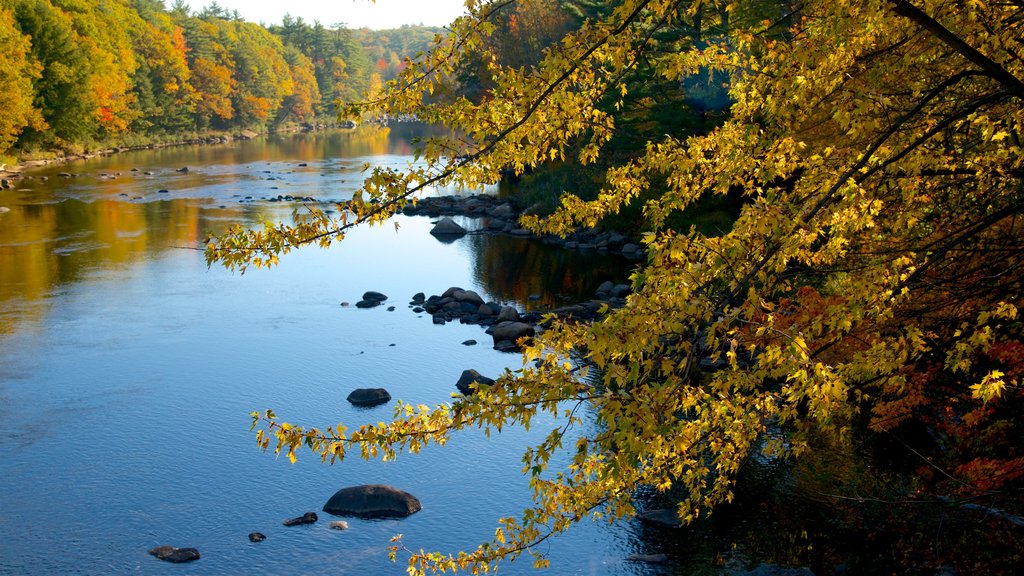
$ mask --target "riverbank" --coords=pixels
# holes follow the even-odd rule
[[[93,150],[83,147],[83,151],[79,152],[68,149],[47,151],[18,156],[15,164],[0,164],[0,177],[17,179],[22,171],[38,167],[89,159],[101,156],[108,156],[131,151],[152,150],[180,146],[225,144],[235,141],[244,141],[272,134],[307,132],[338,129],[354,129],[358,124],[352,121],[340,123],[317,123],[288,125],[259,132],[248,129],[236,132],[223,132],[217,131],[185,137],[174,137],[166,142],[153,139],[140,138],[144,142],[137,144],[103,147]]]

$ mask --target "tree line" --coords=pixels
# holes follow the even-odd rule
[[[286,16],[280,25],[265,26],[248,22],[214,3],[194,14],[182,0],[167,8],[162,0],[0,0],[0,91],[0,154],[79,148],[96,143],[137,142],[214,131],[257,129],[336,117],[339,102],[366,98],[401,69],[404,55],[380,48],[400,37],[402,49],[423,50],[435,32],[418,26],[391,31],[357,31]],[[380,54],[395,65],[383,66],[371,61],[368,53]]]

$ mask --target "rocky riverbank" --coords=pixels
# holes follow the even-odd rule
[[[646,254],[641,245],[620,231],[597,228],[581,228],[563,238],[552,235],[538,236],[520,226],[518,220],[525,210],[512,200],[490,195],[474,195],[470,196],[447,196],[422,198],[402,209],[402,214],[435,217],[460,216],[479,220],[479,227],[472,230],[451,227],[454,222],[443,221],[444,230],[432,232],[438,237],[455,238],[464,234],[502,234],[516,237],[537,238],[546,244],[581,250],[592,250],[604,253],[617,254],[630,259],[640,260]]]

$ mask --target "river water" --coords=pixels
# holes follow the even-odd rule
[[[495,352],[481,327],[456,324],[438,326],[406,305],[414,293],[436,294],[453,285],[478,291],[486,298],[525,308],[530,294],[542,294],[541,306],[587,297],[604,280],[625,281],[633,264],[613,257],[549,248],[535,241],[479,235],[444,244],[430,237],[428,218],[399,216],[400,227],[358,229],[332,250],[301,249],[285,257],[278,268],[238,274],[207,265],[197,247],[208,230],[288,217],[296,203],[265,201],[280,194],[344,200],[361,181],[363,164],[403,166],[412,160],[411,127],[284,135],[227,145],[169,148],[123,154],[30,171],[14,190],[0,190],[0,247],[0,574],[404,574],[404,561],[393,564],[385,556],[390,537],[402,533],[409,548],[455,552],[491,538],[500,516],[517,514],[530,500],[520,460],[525,443],[543,438],[545,427],[492,434],[463,433],[443,448],[385,463],[352,460],[330,466],[305,453],[295,465],[256,448],[247,413],[270,408],[289,421],[308,425],[357,424],[388,419],[392,406],[356,410],[344,399],[354,387],[386,387],[394,398],[429,404],[447,401],[462,370],[472,367],[489,376],[521,366],[519,356]],[[628,554],[661,552],[637,523],[584,524],[543,546],[555,574],[657,574],[674,570],[626,561]],[[328,530],[326,513],[316,525],[284,528],[281,520],[319,509],[337,488],[381,482],[407,490],[422,500],[424,510],[404,520],[349,520],[350,530]],[[189,565],[168,565],[145,554],[148,549],[162,544],[199,547],[203,558]],[[342,307],[368,290],[384,291],[395,310]],[[500,567],[503,574],[530,573],[528,557]],[[250,531],[266,533],[266,542],[249,543]]]

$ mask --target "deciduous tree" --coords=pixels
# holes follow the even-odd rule
[[[642,197],[648,256],[625,307],[588,326],[558,321],[526,347],[524,367],[470,397],[435,407],[400,405],[393,422],[356,428],[295,426],[269,412],[254,415],[258,443],[293,457],[303,445],[331,462],[351,454],[388,459],[445,440],[461,428],[527,426],[543,411],[562,419],[541,444],[527,448],[523,460],[536,503],[519,515],[501,519],[493,540],[468,553],[409,553],[410,570],[478,570],[530,550],[546,565],[535,544],[587,517],[621,518],[633,514],[635,488],[683,489],[677,512],[687,522],[732,499],[737,470],[758,449],[801,455],[820,437],[842,442],[871,430],[892,430],[911,421],[944,429],[962,452],[942,456],[962,463],[960,488],[1019,506],[1019,493],[996,491],[1021,477],[1020,429],[1022,251],[1024,67],[1019,55],[1024,8],[1017,3],[916,0],[806,0],[802,2],[618,0],[604,18],[589,20],[556,44],[535,67],[511,68],[484,57],[494,88],[483,99],[424,104],[427,95],[486,44],[494,18],[515,2],[468,2],[470,10],[431,54],[402,71],[377,100],[350,109],[410,115],[452,126],[456,136],[424,142],[425,165],[405,173],[379,168],[335,217],[314,209],[292,223],[225,232],[208,245],[208,260],[234,267],[274,264],[280,254],[302,244],[330,245],[355,224],[383,222],[425,186],[456,181],[472,186],[496,180],[501,169],[521,172],[553,159],[588,165],[604,155],[619,126],[615,110],[631,89],[624,79],[641,64],[684,91],[693,77],[728,81],[729,117],[705,135],[651,137],[639,156],[609,168],[604,189],[590,202],[568,193],[553,217],[523,219],[532,229],[562,234],[577,225],[593,225]],[[705,197],[741,194],[744,206],[731,231],[715,237],[673,226],[674,217]],[[657,33],[676,28],[703,32],[674,51],[649,52]],[[599,424],[569,446],[561,444],[585,407]],[[572,461],[564,470],[547,471],[551,454],[567,448]],[[971,435],[1005,439],[998,446],[971,444]]]

